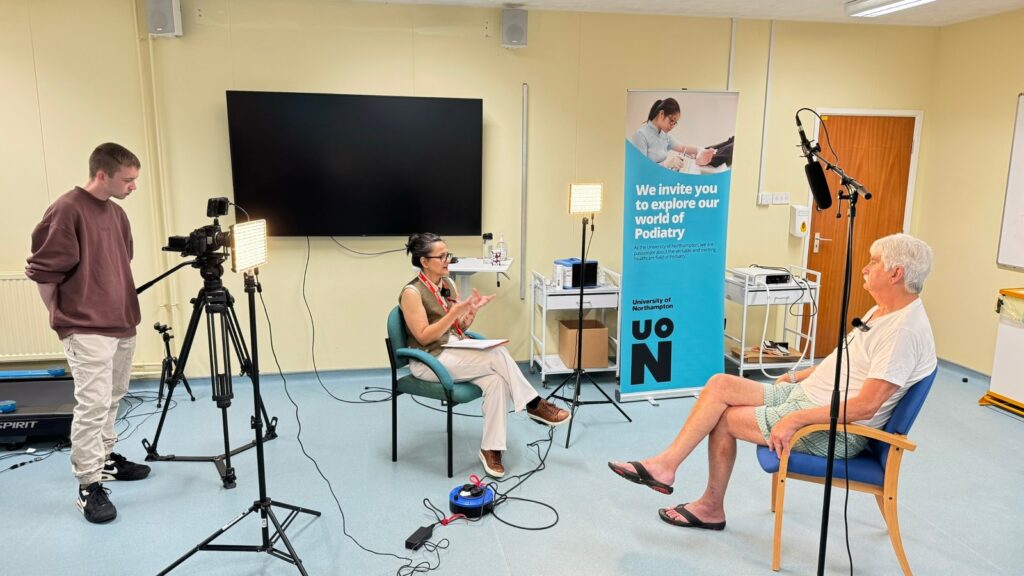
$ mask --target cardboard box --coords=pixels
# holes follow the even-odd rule
[[[609,367],[608,350],[608,329],[599,320],[583,320],[583,347],[582,362],[583,368],[605,368]],[[564,320],[559,322],[558,350],[560,359],[569,368],[573,370],[576,366],[576,353],[578,320]]]
[[[763,363],[770,363],[794,362],[800,359],[800,354],[795,354],[783,355],[776,353],[770,353],[766,351],[763,356]],[[744,363],[758,363],[762,358],[757,346],[745,349],[744,354]],[[734,359],[739,359],[739,348],[735,346],[730,346],[730,352]]]

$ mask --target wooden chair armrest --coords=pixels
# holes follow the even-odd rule
[[[891,445],[905,450],[912,451],[916,450],[916,444],[908,440],[905,436],[893,434],[878,429],[856,424],[846,424],[846,432],[863,436],[887,443]],[[792,446],[796,441],[810,433],[829,430],[829,424],[812,424],[801,428],[795,433],[790,442]],[[842,424],[837,424],[837,431],[842,431]]]

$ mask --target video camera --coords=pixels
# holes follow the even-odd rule
[[[198,257],[215,252],[220,249],[231,245],[231,232],[222,231],[217,218],[228,214],[229,201],[226,197],[209,198],[207,208],[207,216],[215,219],[214,223],[196,229],[187,236],[169,236],[167,245],[161,250],[172,252],[179,252],[183,257],[192,256]]]

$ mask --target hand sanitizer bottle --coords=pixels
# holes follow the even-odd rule
[[[507,252],[506,244],[504,240],[503,234],[500,234],[499,239],[497,246],[497,251],[500,256],[499,261],[502,262],[506,261],[508,259]]]

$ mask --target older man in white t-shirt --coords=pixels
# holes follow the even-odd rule
[[[609,467],[622,477],[670,495],[678,467],[704,438],[708,438],[709,469],[706,490],[699,500],[658,511],[662,520],[677,526],[718,530],[725,528],[724,497],[735,460],[737,439],[764,445],[779,453],[791,449],[824,456],[827,450],[827,432],[812,433],[790,447],[790,440],[796,431],[805,425],[828,422],[836,365],[836,351],[816,366],[788,374],[768,385],[736,376],[720,374],[709,380],[687,420],[669,447],[659,454],[643,461],[609,462]],[[896,404],[910,386],[934,371],[937,363],[931,326],[919,296],[931,267],[932,251],[924,242],[906,234],[896,234],[876,240],[870,248],[871,259],[862,271],[865,288],[877,303],[847,336],[847,347],[840,378],[841,397],[849,399],[839,406],[839,420],[880,428],[886,424]],[[864,436],[838,434],[836,458],[853,457],[868,444]]]

